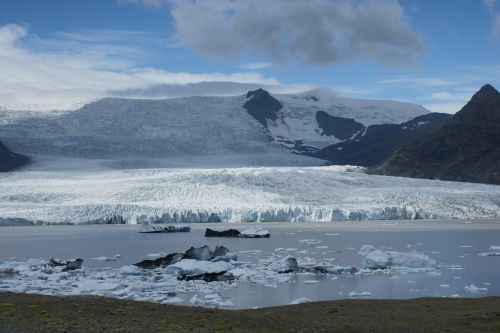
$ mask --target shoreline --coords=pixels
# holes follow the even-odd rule
[[[18,293],[0,292],[0,332],[4,333],[25,332],[186,332],[361,332],[500,332],[500,297],[470,298],[421,298],[406,300],[338,300],[246,310],[223,310],[142,302],[92,296],[49,296]]]

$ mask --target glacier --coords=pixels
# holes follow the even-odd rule
[[[492,219],[500,217],[500,186],[370,175],[361,168],[344,166],[302,167],[252,167],[204,169],[196,168],[112,169],[101,166],[88,167],[88,160],[81,161],[82,169],[54,169],[55,163],[49,168],[44,164],[20,171],[0,175],[0,224],[36,224],[53,223],[76,224],[121,223],[136,224],[145,218],[164,223],[232,222],[285,222],[290,221],[305,222],[408,219]]]

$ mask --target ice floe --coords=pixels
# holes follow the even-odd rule
[[[294,305],[308,303],[312,301],[308,298],[299,298],[294,300],[290,303],[290,304]]]
[[[363,245],[359,251],[359,252],[363,257],[363,267],[370,270],[385,269],[408,271],[419,271],[433,269],[437,267],[437,262],[433,259],[424,254],[413,252],[383,251],[371,245]]]
[[[366,297],[372,296],[371,295],[371,293],[366,291],[361,292],[353,291],[351,292],[348,293],[349,298]]]

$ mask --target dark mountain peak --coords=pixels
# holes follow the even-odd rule
[[[279,111],[284,107],[279,101],[269,94],[266,90],[260,88],[253,91],[249,91],[246,96],[248,99],[243,106],[249,114],[262,124],[263,126],[267,128],[267,120],[277,120]]]
[[[272,98],[270,94],[265,90],[261,88],[256,89],[258,90],[248,91],[246,97],[248,98],[252,97],[261,98]]]
[[[474,94],[470,102],[475,103],[482,103],[487,102],[499,96],[500,96],[500,94],[493,86],[489,84],[485,84],[481,89]]]
[[[29,158],[23,155],[16,154],[11,151],[0,141],[0,172],[6,172],[14,170],[27,164],[31,161]]]

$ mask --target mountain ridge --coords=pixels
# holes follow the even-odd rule
[[[378,167],[372,169],[374,173],[399,176],[421,178],[500,184],[500,93],[490,85],[486,84],[480,89],[462,109],[446,121],[443,126],[425,138],[411,145],[406,145],[402,147]]]

